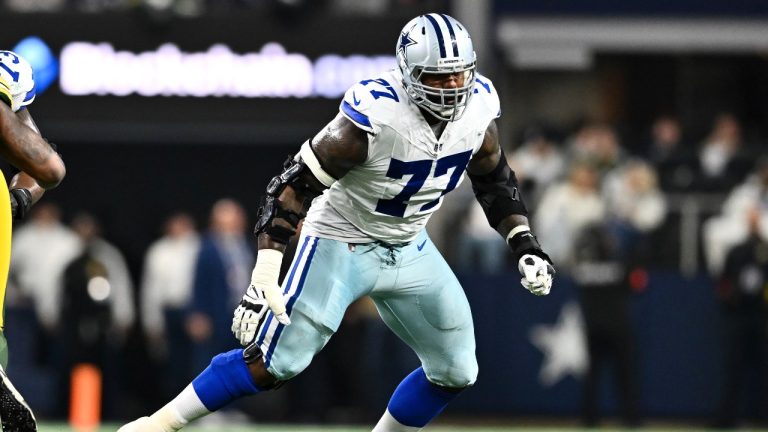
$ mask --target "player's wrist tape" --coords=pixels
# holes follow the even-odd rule
[[[283,257],[283,253],[277,250],[271,249],[262,249],[258,251],[257,260],[252,273],[251,284],[258,288],[271,288],[277,285]]]
[[[278,279],[283,256],[283,252],[272,249],[261,249],[258,253],[257,262],[253,270],[251,282],[254,287],[261,290],[270,309],[277,318],[279,322],[286,325],[290,324],[290,320],[287,316],[286,306],[283,298],[283,294],[278,283]]]
[[[533,254],[545,259],[551,263],[551,260],[546,253],[543,252],[539,243],[535,236],[531,232],[530,227],[526,225],[519,225],[512,229],[507,236],[506,240],[517,260],[519,260],[524,254]]]
[[[506,238],[506,242],[510,245],[510,240],[516,236],[518,234],[525,232],[530,232],[530,227],[526,225],[519,225],[515,227],[509,232],[509,233]]]

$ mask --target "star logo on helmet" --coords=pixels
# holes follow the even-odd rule
[[[408,46],[416,44],[417,42],[410,37],[410,31],[401,34],[399,46],[399,50],[404,52],[405,54],[405,51]]]

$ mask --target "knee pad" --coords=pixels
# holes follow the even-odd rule
[[[424,365],[425,374],[430,382],[441,387],[456,389],[460,389],[471,386],[476,382],[478,373],[478,365],[475,356],[471,355],[464,359],[453,361],[449,360],[440,365],[428,367]]]

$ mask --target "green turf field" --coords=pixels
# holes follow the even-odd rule
[[[489,427],[454,426],[438,426],[426,428],[425,432],[598,432],[684,432],[704,431],[709,430],[694,426],[681,426],[671,427],[653,427],[633,429],[627,429],[607,427],[592,429],[587,429],[568,427],[543,427],[539,426]],[[186,427],[183,432],[314,432],[370,432],[370,428],[362,427],[338,426],[324,426],[264,425],[254,424],[250,426],[227,426],[213,425],[205,427]],[[63,424],[46,423],[40,425],[39,432],[74,432],[71,428]],[[117,430],[118,425],[103,426],[98,432],[113,432]],[[757,429],[741,428],[738,432],[768,432],[766,429]]]

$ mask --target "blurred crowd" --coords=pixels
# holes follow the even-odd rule
[[[683,197],[702,202],[697,215],[702,228],[704,263],[713,275],[719,274],[728,249],[747,238],[747,220],[751,211],[757,211],[768,224],[768,177],[765,166],[768,161],[760,159],[760,143],[745,143],[739,118],[730,113],[722,113],[714,119],[709,134],[700,142],[691,142],[684,134],[684,127],[676,117],[665,115],[655,119],[641,145],[625,146],[615,128],[608,124],[588,122],[566,134],[537,125],[525,129],[520,143],[507,152],[506,156],[520,183],[535,233],[559,268],[570,269],[576,262],[576,246],[580,233],[597,225],[609,232],[621,256],[638,264],[678,268],[680,261],[680,214]],[[482,254],[481,264],[486,271],[501,271],[508,268],[509,261],[498,257],[505,251],[498,247],[497,235],[489,229],[482,213],[474,205],[471,194],[465,191],[462,204],[453,206],[463,234],[455,245],[448,245],[459,268],[473,268],[477,256]],[[653,247],[660,242],[665,243],[665,251]]]
[[[133,278],[122,251],[103,237],[98,220],[92,214],[78,213],[65,225],[59,207],[43,202],[36,206],[24,224],[14,230],[13,257],[6,306],[7,335],[14,345],[11,367],[18,385],[29,390],[27,399],[44,418],[65,418],[69,407],[70,371],[80,363],[97,364],[104,376],[104,414],[107,419],[124,418],[139,394],[143,403],[161,401],[175,394],[208,365],[212,356],[238,347],[230,332],[232,313],[248,285],[255,260],[255,245],[243,206],[231,199],[222,199],[212,205],[207,229],[199,231],[192,215],[182,212],[168,216],[160,236],[146,251],[140,278]],[[337,421],[362,421],[368,413],[362,407],[382,406],[388,390],[383,377],[390,376],[394,383],[404,370],[415,368],[418,362],[402,348],[378,318],[374,305],[366,299],[353,304],[345,317],[346,329],[331,345],[313,373],[306,374],[287,392],[294,394],[292,419],[314,421],[331,418]],[[267,403],[254,408],[265,419],[278,419],[286,413]],[[330,378],[322,397],[308,397],[305,389]],[[397,352],[405,353],[399,361]]]
[[[560,277],[569,277],[579,289],[590,367],[584,382],[582,417],[584,424],[592,427],[599,422],[600,378],[605,370],[613,371],[623,424],[636,427],[640,422],[638,368],[631,319],[631,297],[648,289],[648,270],[662,268],[685,272],[680,262],[701,262],[698,272],[708,273],[718,287],[715,295],[720,300],[724,349],[720,402],[712,421],[715,427],[734,427],[745,411],[747,388],[758,387],[757,418],[768,421],[768,160],[758,143],[746,142],[740,120],[732,113],[722,113],[713,120],[709,133],[699,142],[693,142],[684,135],[685,128],[675,116],[660,116],[650,125],[646,140],[639,146],[623,146],[618,131],[609,124],[587,123],[563,136],[540,126],[527,128],[520,143],[506,155],[518,178],[529,210],[533,230],[554,262]],[[459,271],[508,272],[517,265],[510,260],[507,246],[487,224],[483,211],[474,203],[469,187],[465,187],[462,204],[453,206],[456,219],[445,224],[446,233],[458,228],[462,235],[446,235],[444,246]],[[689,251],[681,246],[683,233],[692,229],[696,247]],[[694,205],[695,213],[685,215],[686,203]]]
[[[58,389],[58,401],[40,401],[55,415],[65,415],[69,386],[67,374],[76,363],[100,364],[108,383],[105,401],[107,408],[120,403],[117,389],[126,386],[124,348],[138,316],[140,315],[150,357],[163,366],[163,383],[157,390],[167,387],[178,389],[207,364],[213,355],[233,348],[235,344],[229,333],[232,312],[249,281],[254,259],[253,242],[246,236],[247,228],[246,216],[241,206],[232,200],[224,199],[214,204],[211,211],[209,230],[199,235],[192,217],[182,212],[168,217],[161,237],[147,251],[139,289],[141,301],[135,302],[137,293],[123,253],[103,237],[96,217],[85,213],[76,214],[68,226],[62,223],[59,209],[51,204],[42,203],[37,206],[27,222],[14,231],[12,273],[7,302],[11,332],[18,339],[45,341],[42,347],[29,347],[33,352],[20,354],[21,358],[45,359],[42,364],[38,361],[19,363],[20,368],[44,367],[62,373],[50,378],[49,387]]]

